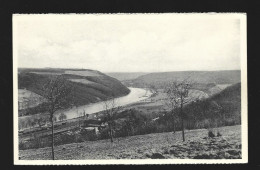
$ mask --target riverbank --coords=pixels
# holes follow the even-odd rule
[[[60,113],[64,113],[66,116],[66,120],[69,120],[74,119],[83,115],[83,112],[85,112],[85,114],[89,114],[89,115],[100,112],[104,110],[104,102],[102,101],[103,102],[99,102],[86,105],[77,107],[74,107],[70,109],[62,110],[56,112],[55,114],[56,120],[59,120],[58,117]],[[116,104],[116,106],[123,106],[130,105],[133,103],[139,102],[148,98],[153,94],[147,89],[138,88],[128,87],[130,89],[130,93],[128,95],[115,98]],[[41,114],[43,113],[39,114],[28,116],[19,117],[20,129],[22,129],[26,128],[26,123],[30,118],[33,122],[33,119],[37,118],[37,116],[42,116],[46,118],[48,117],[48,114]],[[29,128],[28,124],[27,127],[28,128]]]

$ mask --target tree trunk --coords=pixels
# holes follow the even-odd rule
[[[111,143],[113,143],[113,136],[112,129],[110,129],[110,135]]]
[[[173,131],[175,134],[176,129],[175,131],[175,126],[174,113],[173,108],[171,111],[171,117],[173,124]]]
[[[54,160],[54,129],[53,116],[51,116],[51,120],[52,130],[52,160]]]
[[[173,128],[174,134],[176,132],[175,127],[175,121],[173,119]]]
[[[183,109],[182,111],[183,107],[183,103],[181,103],[181,109],[180,107],[181,111],[180,109],[181,117],[181,121],[182,131],[183,143],[185,141],[185,137],[184,128],[184,122]]]
[[[113,143],[113,135],[111,125],[109,125],[109,130],[111,143]]]
[[[173,132],[175,133],[176,132],[175,127],[175,122],[174,117],[172,117],[173,127]],[[173,115],[172,114],[172,116],[173,116]]]
[[[183,141],[185,141],[184,126],[184,121],[182,116],[182,133]]]

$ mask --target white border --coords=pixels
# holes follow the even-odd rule
[[[14,139],[14,164],[17,165],[87,165],[122,164],[221,164],[244,163],[248,162],[248,123],[247,93],[247,38],[246,33],[247,29],[246,24],[246,13],[179,13],[164,13],[162,14],[97,14],[61,14],[63,15],[55,14],[30,14],[38,17],[42,17],[45,19],[49,19],[53,15],[61,19],[64,17],[72,17],[76,19],[81,19],[85,16],[88,15],[88,19],[119,19],[122,15],[125,17],[131,17],[134,15],[141,15],[157,17],[161,17],[162,15],[167,16],[180,18],[185,17],[192,15],[192,19],[195,17],[201,17],[203,14],[203,17],[215,18],[228,19],[232,18],[240,19],[240,41],[241,49],[240,53],[241,57],[241,112],[242,148],[242,159],[223,160],[187,159],[164,159],[156,160],[146,159],[124,160],[53,160],[19,160],[18,151],[18,86],[17,77],[18,73],[17,70],[18,66],[17,39],[17,22],[21,19],[31,19],[30,17],[26,18],[27,14],[14,14],[13,17],[13,107],[14,111],[13,115]]]

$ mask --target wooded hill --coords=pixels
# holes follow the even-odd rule
[[[208,128],[213,128],[217,127],[224,126],[236,125],[241,124],[241,83],[237,83],[212,96],[212,97],[206,99],[195,101],[185,106],[183,111],[185,115],[185,126],[187,129]],[[166,115],[157,120],[162,123],[169,121],[171,119]],[[177,129],[179,129],[181,125],[178,125]],[[181,123],[176,123],[179,124]]]
[[[241,83],[238,83],[229,87],[228,87],[219,93],[214,95],[211,97],[206,99],[195,101],[184,106],[183,112],[184,114],[185,125],[185,129],[189,129],[214,128],[224,126],[241,125]],[[169,111],[163,111],[158,118],[154,119],[156,121],[151,121],[151,115],[147,115],[147,114],[135,109],[131,109],[120,113],[117,116],[118,119],[126,118],[125,123],[121,123],[122,126],[118,132],[118,136],[127,136],[129,129],[131,124],[133,129],[129,130],[135,133],[129,133],[135,135],[139,135],[151,133],[156,133],[173,131],[173,118]],[[180,116],[178,110],[176,110],[174,118],[175,123],[175,127],[177,131],[181,130],[181,123]]]
[[[116,79],[108,76],[98,71],[93,70],[81,69],[19,69],[18,80],[18,89],[26,89],[35,93],[41,95],[41,90],[38,88],[40,87],[49,80],[55,77],[61,75],[65,78],[67,82],[73,85],[74,89],[74,95],[75,102],[79,105],[83,105],[100,101],[113,97],[117,97],[126,95],[131,91]]]

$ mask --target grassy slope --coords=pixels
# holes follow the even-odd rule
[[[222,136],[223,137],[207,138],[208,129],[201,129],[186,131],[186,141],[182,142],[181,132],[176,132],[174,135],[172,132],[162,133],[158,133],[120,138],[116,139],[114,143],[112,144],[107,140],[80,142],[77,149],[77,144],[68,144],[55,147],[55,154],[56,159],[82,159],[80,160],[89,159],[138,159],[161,158],[212,158],[218,159],[223,158],[241,158],[241,126],[229,126],[227,127],[222,127],[218,129]],[[30,159],[35,159],[42,160],[51,158],[51,148],[47,148],[24,150],[20,150],[19,153],[20,158],[25,160]]]
[[[121,81],[125,80],[129,80],[138,78],[140,76],[145,75],[150,73],[140,72],[132,72],[134,73],[128,72],[111,72],[109,73],[105,73],[108,75],[117,79]]]
[[[238,83],[228,87],[219,93],[218,93],[207,99],[207,102],[215,102],[224,109],[224,114],[229,114],[226,116],[232,116],[238,118],[236,119],[241,119],[241,83]]]
[[[232,84],[240,82],[240,70],[233,70],[229,71],[184,71],[168,72],[156,73],[152,73],[138,77],[135,81],[138,81],[146,83],[161,82],[165,82],[177,80],[181,80],[185,79],[189,77],[189,81],[200,83],[204,83],[209,84],[209,83],[222,84]]]
[[[184,107],[184,111],[187,116],[187,120],[193,120],[195,117],[197,120],[209,119],[213,120],[214,119],[219,119],[219,123],[223,126],[222,124],[227,125],[240,124],[241,122],[241,83],[238,83],[228,87],[219,93],[216,94],[206,99],[196,103],[191,103]]]
[[[94,82],[93,84],[85,84],[68,81],[75,86],[76,92],[75,90],[76,98],[78,101],[79,105],[82,105],[99,101],[100,100],[104,100],[112,96],[121,96],[125,95],[129,93],[129,89],[128,89],[117,80],[102,73],[97,71],[89,70],[85,70],[90,72],[99,76],[83,76],[68,74],[64,74],[66,70],[64,69],[21,69],[18,77],[18,84],[19,88],[24,88],[38,94],[42,93],[39,90],[38,86],[42,85],[45,82],[53,76],[49,74],[35,74],[29,72],[47,72],[60,73],[64,75],[66,79],[85,79],[89,81]],[[83,69],[78,71],[84,71]]]

